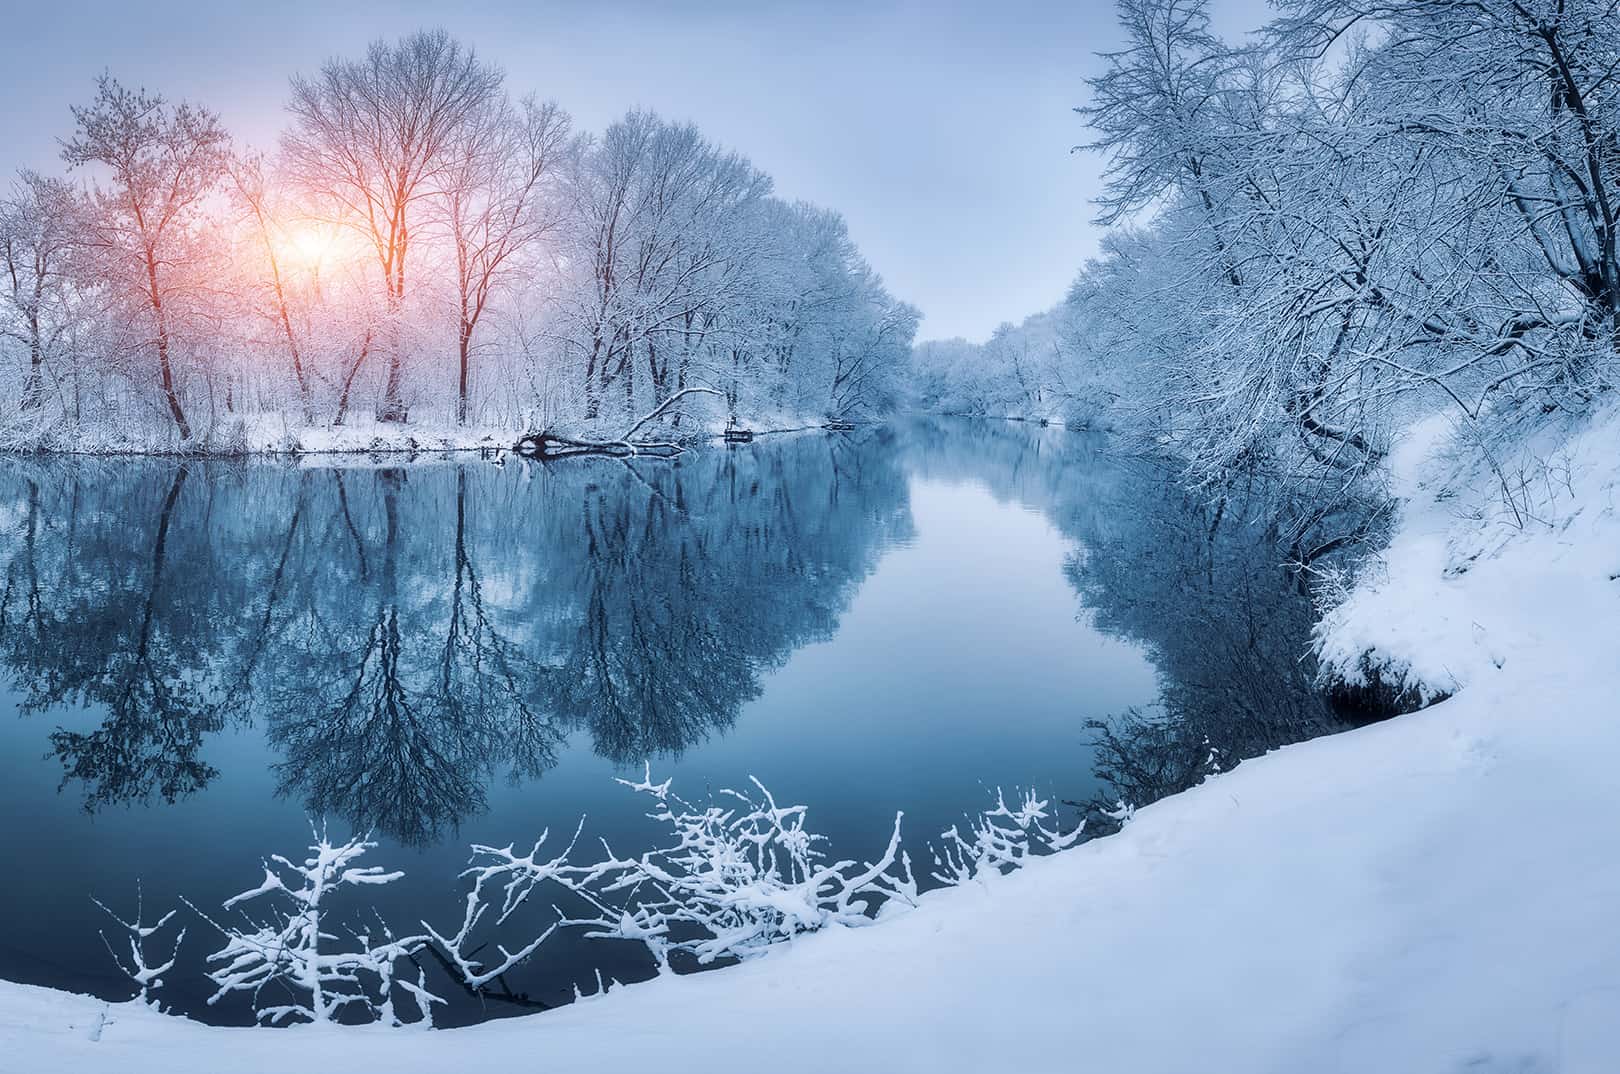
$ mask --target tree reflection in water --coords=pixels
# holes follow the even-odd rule
[[[1093,831],[1108,830],[1103,810],[1121,799],[1136,807],[1196,785],[1211,772],[1278,747],[1351,726],[1318,689],[1310,636],[1315,610],[1297,572],[1285,564],[1284,541],[1254,518],[1277,517],[1276,497],[1300,494],[1258,477],[1221,495],[1189,492],[1179,481],[1175,466],[1165,459],[1127,455],[1101,434],[1054,431],[1017,423],[964,422],[931,422],[912,437],[914,465],[948,474],[979,473],[988,486],[1045,514],[1076,546],[1065,572],[1099,630],[1146,644],[1159,674],[1161,694],[1157,705],[1094,722],[1094,775],[1102,788],[1089,803]],[[1360,516],[1340,521],[1346,531],[1366,524]]]
[[[144,528],[120,531],[118,508],[80,493],[76,482],[66,493],[33,476],[21,481],[20,546],[7,564],[5,592],[0,601],[0,637],[26,712],[69,704],[100,707],[106,714],[100,727],[89,734],[59,730],[51,735],[52,750],[64,767],[64,780],[84,783],[87,808],[158,794],[169,802],[207,785],[217,771],[198,757],[205,736],[222,727],[219,706],[209,703],[192,669],[205,658],[198,639],[198,610],[178,598],[174,579],[191,552],[175,516],[192,468],[183,464],[131,487],[128,503],[150,521]]]
[[[676,753],[730,722],[759,689],[759,676],[807,641],[825,637],[884,546],[910,532],[905,476],[886,431],[804,438],[692,454],[673,464],[580,459],[558,467],[456,463],[347,469],[189,462],[9,462],[0,476],[6,586],[0,597],[0,650],[28,712],[83,706],[101,720],[92,731],[57,730],[50,738],[66,784],[82,787],[86,808],[192,794],[219,774],[202,758],[209,736],[233,722],[259,724],[278,753],[279,788],[310,810],[422,845],[484,808],[491,778],[534,779],[549,770],[572,731],[586,731],[599,754],[618,763]]]
[[[1200,781],[1213,751],[1222,765],[1344,725],[1313,687],[1309,600],[1283,565],[1276,535],[1249,521],[1274,490],[1255,485],[1215,501],[1182,491],[1164,461],[1118,455],[1102,437],[1013,424],[921,421],[855,435],[798,437],[646,464],[609,460],[498,467],[482,462],[338,468],[184,462],[8,462],[0,478],[6,520],[0,649],[29,712],[84,706],[100,719],[92,730],[56,730],[50,748],[88,807],[192,794],[218,775],[203,756],[209,737],[233,722],[258,724],[277,753],[279,789],[309,809],[422,845],[484,808],[491,779],[541,777],[576,730],[615,765],[675,754],[732,722],[768,672],[804,643],[825,638],[885,546],[909,534],[908,473],[979,478],[999,496],[1036,508],[1076,544],[1067,575],[1099,629],[1147,644],[1161,676],[1158,708],[1121,714],[1097,727],[1097,771],[1108,793],[1139,805]]]

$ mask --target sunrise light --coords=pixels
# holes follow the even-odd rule
[[[290,223],[284,230],[280,254],[290,267],[313,273],[317,273],[336,258],[344,255],[336,229],[331,225],[313,221],[300,220]]]

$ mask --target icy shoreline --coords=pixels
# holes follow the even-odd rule
[[[1410,716],[1279,750],[1138,811],[1124,830],[993,880],[923,895],[919,907],[867,929],[818,932],[737,968],[637,985],[545,1014],[426,1034],[380,1029],[227,1030],[45,989],[0,983],[0,1070],[183,1073],[362,1067],[408,1071],[511,1062],[707,1070],[747,1054],[774,1071],[873,1070],[1371,1071],[1610,1071],[1620,1059],[1620,831],[1620,793],[1610,759],[1620,755],[1620,660],[1620,415],[1612,414],[1557,446],[1560,483],[1531,526],[1511,530],[1492,514],[1490,482],[1452,477],[1443,422],[1420,427],[1394,465],[1405,507],[1389,550],[1323,621],[1324,662],[1351,677],[1367,652],[1406,683],[1453,696]]]

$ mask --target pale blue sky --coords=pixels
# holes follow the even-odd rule
[[[513,89],[558,99],[585,128],[596,130],[638,104],[698,124],[710,137],[745,153],[775,178],[779,194],[836,207],[847,216],[856,240],[895,293],[924,310],[921,338],[986,336],[1001,320],[1018,320],[1057,301],[1097,239],[1087,199],[1094,193],[1098,161],[1068,151],[1086,135],[1071,107],[1081,101],[1095,51],[1117,44],[1112,3],[983,3],[769,4],[712,0],[699,4],[617,4],[561,2],[415,3],[107,3],[31,1],[6,16],[7,42],[0,83],[0,170],[23,165],[56,168],[54,140],[70,131],[69,103],[87,98],[93,76],[106,67],[124,81],[207,104],[222,113],[238,139],[269,146],[279,129],[287,77],[334,54],[357,54],[370,39],[441,25],[505,68]],[[1216,0],[1221,30],[1235,34],[1265,19],[1263,0]]]

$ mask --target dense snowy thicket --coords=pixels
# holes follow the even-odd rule
[[[1081,112],[1108,164],[1099,222],[1117,225],[1058,308],[1001,329],[984,345],[953,341],[917,347],[919,402],[935,410],[1122,424],[1173,445],[1192,462],[1191,480],[1218,494],[1264,469],[1319,490],[1323,503],[1351,496],[1387,456],[1393,432],[1421,408],[1445,407],[1486,455],[1521,415],[1586,412],[1620,377],[1620,14],[1607,0],[1285,0],[1278,18],[1240,46],[1212,34],[1204,0],[1124,0],[1119,7],[1127,44],[1105,58]],[[1283,521],[1304,561],[1351,536],[1309,512]],[[1509,506],[1522,513],[1524,488],[1505,471],[1497,481]]]
[[[858,252],[837,212],[773,197],[770,177],[688,125],[634,110],[596,137],[576,133],[559,105],[509,93],[503,73],[442,32],[420,32],[293,79],[282,143],[268,155],[235,145],[214,112],[101,77],[62,148],[67,177],[20,172],[0,202],[0,444],[65,449],[294,450],[410,437],[426,442],[604,424],[616,428],[693,386],[715,392],[688,395],[662,419],[675,435],[732,418],[749,425],[855,417],[889,408],[897,394],[919,314],[891,296]]]

